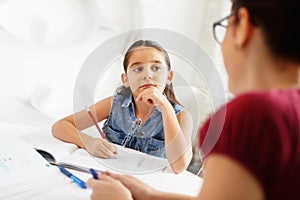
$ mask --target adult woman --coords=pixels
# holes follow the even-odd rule
[[[300,195],[298,187],[300,183],[300,174],[299,170],[300,164],[300,99],[299,78],[300,56],[300,33],[297,21],[300,17],[299,10],[300,0],[232,0],[232,9],[230,15],[214,24],[214,28],[221,26],[227,28],[224,40],[216,38],[222,45],[222,51],[226,68],[229,76],[229,88],[236,96],[232,101],[215,113],[213,118],[209,119],[200,130],[200,146],[205,159],[204,183],[198,197],[192,197],[160,192],[140,183],[136,184],[137,180],[131,177],[111,174],[101,176],[102,181],[91,180],[87,183],[93,190],[92,199],[104,198],[98,186],[105,183],[113,188],[118,185],[126,199],[144,199],[252,199],[260,200],[265,199],[292,199]],[[215,145],[205,143],[205,138],[211,134],[216,134],[208,129],[211,124],[218,123],[219,116],[223,114],[226,107],[226,114],[223,128]]]

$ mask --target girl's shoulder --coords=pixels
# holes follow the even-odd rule
[[[123,86],[122,86],[118,88],[117,88],[114,94],[113,93],[113,98],[117,100],[123,100],[128,99],[131,95],[132,94],[130,88],[127,88]]]
[[[124,86],[121,86],[119,87],[115,90],[114,96],[115,95],[126,97],[129,97],[132,93],[130,88],[128,86],[128,88]]]
[[[174,110],[176,115],[183,111],[184,109],[184,107],[178,104],[172,104]]]

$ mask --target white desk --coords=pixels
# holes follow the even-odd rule
[[[0,118],[0,139],[17,138],[38,129],[42,128],[50,130],[50,127],[53,121],[48,117],[29,107],[22,103],[16,100],[9,102],[14,104],[13,107],[17,109],[12,112],[1,112],[4,113]],[[202,179],[195,175],[187,171],[180,174],[173,174],[169,168],[162,173],[154,173],[150,175],[147,175],[146,180],[147,183],[156,188],[165,191],[191,195],[197,195],[201,187],[202,183]],[[34,200],[67,199],[77,200],[82,199],[90,199],[91,190],[89,189],[84,190],[84,189],[79,188],[75,183],[71,183],[44,193],[33,198]],[[91,178],[91,175],[75,171],[72,172],[84,180]],[[12,124],[12,120],[14,119],[14,115],[19,115],[15,118],[18,119],[17,124]],[[138,175],[142,180],[145,180],[145,175]],[[10,113],[11,113],[11,116],[6,116]],[[39,119],[41,123],[38,122]],[[7,119],[9,120],[2,120]]]
[[[166,174],[162,176],[161,174],[153,174],[153,178],[150,185],[160,190],[164,191],[190,195],[197,195],[202,183],[202,180],[194,175],[186,171],[181,174],[173,175],[175,174]],[[64,199],[81,200],[85,199],[89,199],[91,193],[91,189],[82,189],[74,183],[71,183],[64,186],[45,193],[32,199],[37,200],[43,200]],[[92,176],[90,175],[78,172],[71,171],[83,180],[86,180]],[[160,180],[159,178],[154,176],[160,176]]]

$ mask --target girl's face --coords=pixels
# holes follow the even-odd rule
[[[122,74],[122,79],[123,83],[126,87],[130,87],[132,92],[135,96],[139,94],[144,89],[152,87],[156,87],[159,91],[163,92],[168,81],[171,81],[173,75],[172,71],[169,71],[167,66],[165,60],[164,54],[158,50],[154,48],[148,47],[137,47],[131,51],[133,51],[129,58],[128,63],[126,74]]]

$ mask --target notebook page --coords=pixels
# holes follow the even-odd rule
[[[169,166],[169,163],[167,159],[159,157],[153,156],[137,151],[127,148],[121,146],[117,146],[118,150],[117,158],[106,159],[94,157],[95,161],[96,160],[105,166],[118,172],[129,174],[147,173],[151,173],[156,171],[160,171],[164,169],[165,167]]]
[[[128,148],[125,148],[121,146],[117,146],[118,150],[118,154],[117,154],[116,158],[104,159],[106,158],[100,158],[93,156],[83,149],[79,149],[74,152],[62,161],[57,164],[70,164],[83,167],[89,168],[93,168],[99,170],[107,170],[118,173],[132,174],[147,173],[151,173],[157,171],[162,171],[166,167],[170,165],[167,159],[148,155]]]
[[[47,190],[53,187],[53,184],[48,184],[52,182],[62,183],[62,179],[57,170],[53,167],[28,144],[21,140],[16,139],[14,140],[8,140],[0,142],[0,176],[2,181],[0,183],[0,199],[6,198],[4,199],[12,198],[17,195],[30,191],[33,193],[35,189],[39,188],[45,190]],[[58,186],[55,184],[56,188]]]

